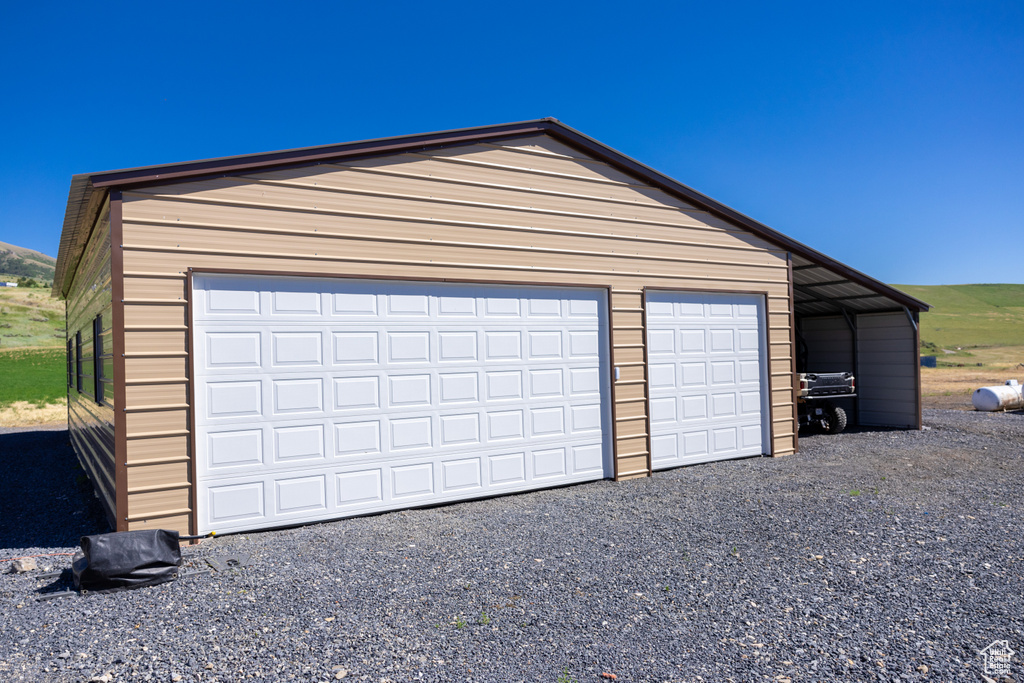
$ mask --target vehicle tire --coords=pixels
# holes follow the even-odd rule
[[[825,407],[825,415],[820,421],[821,427],[823,432],[829,434],[837,434],[843,432],[847,425],[847,416],[844,410],[840,407],[831,404]]]

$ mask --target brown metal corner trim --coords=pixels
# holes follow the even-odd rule
[[[120,190],[111,190],[110,195],[111,275],[112,341],[114,381],[114,431],[115,513],[116,531],[128,531],[128,499],[126,386],[124,284],[124,268],[122,198]]]
[[[799,450],[799,420],[797,403],[799,394],[799,376],[797,364],[797,348],[795,318],[795,298],[793,260],[792,252],[787,252],[788,287],[788,300],[791,354],[792,390],[793,448],[795,455]]]
[[[198,483],[197,450],[196,443],[197,424],[195,373],[195,363],[194,314],[195,310],[193,282],[193,270],[189,267],[186,278],[186,348],[188,353],[187,372],[188,387],[189,455],[189,473],[191,481],[189,496],[191,511],[189,526],[189,534],[194,535],[199,535]]]
[[[646,416],[645,422],[647,437],[647,476],[652,477],[654,472],[653,465],[652,423],[651,414],[650,391],[650,380],[649,371],[650,367],[648,341],[647,298],[648,287],[644,286],[641,291],[641,321],[643,340],[644,384],[644,405]]]
[[[618,445],[618,437],[616,415],[616,387],[615,374],[614,325],[612,307],[612,287],[609,285],[604,287],[608,329],[607,336],[609,365],[607,379],[609,383],[609,391],[611,432],[609,436],[611,440],[612,479],[617,482],[619,478]]]

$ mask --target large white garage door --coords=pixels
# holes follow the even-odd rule
[[[652,462],[654,469],[761,454],[768,449],[767,365],[764,339],[765,319],[763,297],[758,295],[724,294],[650,290],[646,296],[646,305]]]
[[[604,290],[510,287],[332,279],[196,275],[193,286],[199,531],[232,531],[269,527],[598,479],[611,472],[607,305]]]

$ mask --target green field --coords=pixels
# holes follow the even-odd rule
[[[27,401],[39,406],[55,402],[66,397],[66,358],[63,348],[50,348],[46,349],[17,349],[0,352],[0,408],[6,407],[17,401]]]
[[[943,349],[952,350],[985,347],[1024,346],[1024,285],[1010,284],[974,284],[936,286],[894,285],[899,289],[932,305],[932,310],[921,315],[922,353],[935,353],[941,355]]]
[[[0,351],[22,347],[63,347],[65,340],[64,303],[51,297],[49,289],[17,287],[19,288],[0,288]]]

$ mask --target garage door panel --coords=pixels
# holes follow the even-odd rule
[[[198,394],[203,397],[196,412],[201,528],[225,531],[258,528],[601,478],[609,471],[611,458],[607,305],[602,291],[317,279],[196,276],[194,318]],[[254,298],[246,287],[260,290]]]
[[[595,403],[590,405],[574,405],[570,407],[571,415],[571,433],[574,435],[590,435],[599,434],[601,427],[601,407],[600,403]]]
[[[288,291],[283,288],[270,293],[271,314],[275,316],[281,315],[285,316],[304,315],[309,314],[319,316],[321,312],[321,294],[317,292],[301,291]]]
[[[255,474],[242,474],[205,482],[201,512],[204,528],[229,529],[237,525],[254,528],[271,523],[292,523],[399,508],[411,505],[458,500],[482,495],[590,480],[604,476],[604,449],[601,441],[589,444],[478,452],[428,460],[394,459],[373,463],[364,462],[275,472],[264,469]]]
[[[693,396],[680,396],[679,402],[682,411],[680,415],[672,415],[665,421],[691,421],[695,420],[704,421],[709,417],[708,410],[708,397],[704,394]],[[673,407],[675,406],[675,399],[671,398]]]
[[[480,388],[481,380],[479,373],[475,372],[454,372],[439,374],[439,400],[440,404],[463,403],[472,403],[478,401],[481,394]]]
[[[259,429],[244,429],[207,434],[206,454],[208,458],[207,469],[214,472],[221,471],[230,468],[236,471],[241,467],[252,466],[258,467],[263,464],[263,431]]]
[[[529,370],[529,399],[548,400],[561,398],[569,393],[565,385],[566,378],[565,373],[561,368],[547,368],[545,369]]]
[[[384,500],[382,480],[384,471],[380,468],[335,474],[335,492],[339,510],[356,506],[367,506],[380,503]]]
[[[201,309],[208,315],[223,319],[229,319],[241,317],[250,318],[260,315],[261,309],[261,299],[260,292],[248,289],[245,285],[230,278],[216,278],[210,280],[210,288],[204,300],[206,305]]]
[[[304,464],[311,461],[326,461],[325,432],[323,424],[317,424],[273,428],[272,433],[274,462],[291,464],[300,462]]]
[[[442,467],[442,490],[446,492],[465,491],[481,488],[483,483],[482,474],[483,466],[481,457],[474,457],[461,460],[457,460],[444,463]]]
[[[459,330],[461,331],[438,332],[438,362],[443,363],[457,363],[476,362],[480,356],[478,348],[479,342],[477,332],[472,330]]]
[[[287,478],[275,481],[275,500],[279,514],[289,515],[322,511],[326,510],[326,475],[322,475]]]
[[[371,409],[379,410],[381,406],[380,399],[380,378],[375,375],[365,375],[348,377],[332,378],[332,393],[334,410],[339,412]]]
[[[261,365],[261,336],[259,332],[221,331],[223,332],[208,332],[206,336],[206,362],[203,367],[209,370],[228,368],[232,370],[240,368],[248,368],[259,369]]]
[[[363,421],[339,424],[334,425],[335,448],[334,453],[338,456],[364,456],[382,453],[381,437],[382,427],[382,420]]]
[[[300,414],[322,414],[324,409],[323,393],[324,389],[324,381],[320,378],[270,380],[273,399],[271,415],[276,417]]]
[[[706,341],[706,331],[702,330],[679,330],[679,353],[684,354],[698,354],[703,355],[706,351],[707,346]]]
[[[320,367],[323,363],[323,336],[318,332],[271,332],[272,356],[270,366],[274,368],[305,366]]]
[[[765,373],[763,297],[756,295],[650,291],[646,299],[648,326],[651,433],[652,462],[656,468],[661,468],[762,453],[767,412],[767,381]]]
[[[206,386],[206,401],[207,409],[205,416],[211,420],[226,418],[247,418],[258,417],[263,414],[263,393],[261,380],[245,380],[209,382]]]
[[[256,522],[263,520],[267,517],[265,504],[264,485],[262,481],[253,482],[247,481],[241,483],[221,485],[209,488],[207,492],[207,509],[211,523],[220,525],[233,523]]]

